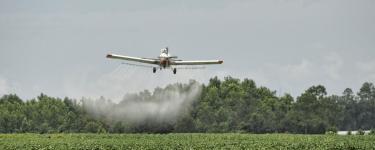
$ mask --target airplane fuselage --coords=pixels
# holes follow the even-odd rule
[[[162,57],[160,59],[160,67],[165,68],[166,68],[170,67],[170,63],[171,65],[170,60],[171,59]]]
[[[169,55],[168,48],[163,48],[162,50],[161,48],[161,53],[159,57],[160,61],[159,60],[160,64],[159,63],[160,67],[161,68],[169,68],[171,65],[172,57]]]

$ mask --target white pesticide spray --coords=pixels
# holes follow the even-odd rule
[[[103,98],[103,97],[97,100],[92,100],[84,99],[83,104],[84,108],[91,114],[100,119],[107,121],[109,123],[118,122],[133,123],[131,124],[143,123],[146,121],[159,122],[157,123],[170,122],[174,122],[182,113],[186,113],[188,108],[189,108],[194,100],[198,99],[201,93],[202,88],[201,84],[200,84],[195,81],[191,81],[187,84],[182,84],[178,83],[169,85],[164,88],[156,88],[152,93],[147,90],[143,91],[138,94],[128,94],[124,96],[123,100],[118,103],[114,103],[110,101]]]

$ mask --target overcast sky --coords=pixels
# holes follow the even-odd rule
[[[16,93],[23,98],[29,99],[37,96],[42,92],[51,96],[60,97],[68,96],[73,98],[90,97],[95,98],[101,96],[118,100],[126,93],[139,91],[177,82],[187,83],[191,78],[205,83],[215,75],[222,77],[230,75],[239,78],[249,78],[255,80],[257,84],[278,91],[278,95],[284,93],[290,93],[295,97],[312,85],[323,84],[330,94],[341,94],[346,87],[350,87],[357,91],[364,81],[375,82],[375,0],[205,0],[190,0],[130,1],[122,0],[110,1],[74,0],[58,1],[0,0],[0,94],[9,93]],[[210,66],[203,70],[179,70],[176,76],[168,69],[153,75],[151,69],[121,65],[121,61],[105,59],[106,53],[113,53],[144,57],[157,57],[164,46],[169,46],[171,53],[182,59],[224,59],[224,65]]]

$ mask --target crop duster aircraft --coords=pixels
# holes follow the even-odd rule
[[[157,58],[145,58],[126,56],[122,55],[110,54],[107,55],[107,58],[118,59],[136,62],[142,63],[146,64],[157,65],[160,70],[165,69],[169,69],[173,70],[173,73],[176,74],[177,72],[177,66],[188,65],[208,65],[217,64],[221,64],[224,62],[221,60],[195,60],[189,61],[179,60],[178,61],[177,56],[170,56],[168,49],[168,47],[161,49],[161,53],[159,57]],[[157,67],[152,67],[153,69],[153,73],[156,73],[157,69]]]

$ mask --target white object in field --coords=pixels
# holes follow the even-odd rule
[[[338,131],[337,134],[340,135],[348,135],[348,132],[350,131]],[[357,135],[358,133],[358,131],[351,131],[351,135]],[[366,130],[365,132],[364,130],[365,135],[369,134],[370,132],[370,130]]]

